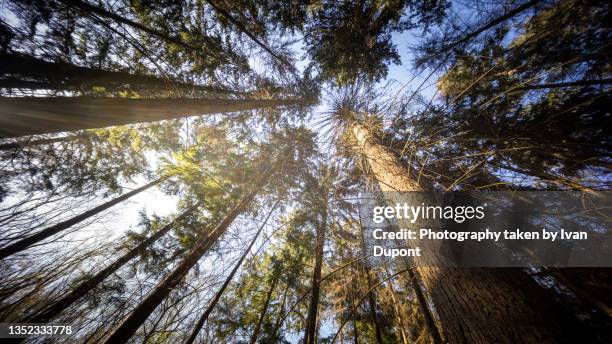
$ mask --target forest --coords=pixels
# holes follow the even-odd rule
[[[1,0],[0,5],[0,324],[70,325],[70,333],[0,339],[1,343],[332,343],[415,344],[470,343],[612,343],[612,267],[565,267],[548,266],[459,268],[427,265],[405,256],[387,260],[372,255],[372,233],[364,227],[363,199],[371,198],[390,203],[389,192],[568,191],[599,196],[612,189],[612,64],[612,16],[608,0],[159,0]]]

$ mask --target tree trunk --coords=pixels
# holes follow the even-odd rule
[[[300,99],[194,99],[188,98],[166,99],[95,98],[91,97],[2,97],[0,101],[0,138],[3,138],[105,127],[128,124],[166,120],[205,114],[231,112],[306,103]]]
[[[29,139],[12,142],[5,143],[0,145],[0,151],[9,150],[31,146],[50,144],[61,142],[67,142],[77,140],[83,136],[77,135],[72,135],[70,136],[66,136],[49,138],[39,139]]]
[[[125,88],[132,90],[161,90],[178,89],[186,91],[192,91],[207,92],[215,94],[244,94],[220,87],[197,85],[176,80],[166,79],[148,75],[140,75],[117,71],[109,71],[97,68],[83,67],[64,62],[51,62],[18,53],[0,53],[0,88],[47,89],[81,91],[92,90],[93,86],[104,87],[109,91],[118,90]]]
[[[282,322],[284,319],[286,302],[290,285],[287,282],[287,284],[284,291],[282,301],[279,309],[279,313],[277,319],[273,328],[274,330],[272,338],[272,343],[276,343],[278,336],[279,327],[281,326]]]
[[[450,44],[443,46],[442,50],[438,51],[438,54],[449,51],[459,45],[467,42],[481,34],[483,32],[490,29],[515,16],[540,3],[543,0],[531,0],[500,16],[490,21],[484,25],[473,31],[465,35],[460,39]]]
[[[295,67],[289,63],[284,59],[277,54],[269,47],[260,40],[254,35],[241,23],[237,20],[228,12],[223,8],[219,6],[212,0],[206,0],[207,3],[219,14],[239,29],[239,31],[243,33],[249,37],[253,41],[272,56],[283,64],[291,68]]]
[[[185,344],[193,344],[201,328],[220,299],[229,284],[240,267],[244,260],[251,250],[256,241],[276,207],[279,201],[277,201],[271,209],[266,218],[258,230],[248,246],[228,276],[219,290],[209,303],[206,309],[196,324],[189,338],[185,342]]]
[[[94,208],[72,218],[52,226],[44,229],[37,233],[26,238],[20,240],[13,244],[4,247],[0,249],[0,259],[3,259],[9,256],[22,251],[33,245],[42,241],[68,228],[98,214],[107,209],[160,183],[167,178],[162,177],[139,188],[113,199],[102,204]]]
[[[261,175],[255,183],[254,189],[242,198],[238,204],[231,210],[221,223],[220,223],[204,237],[199,240],[195,247],[175,268],[168,276],[158,283],[156,287],[134,309],[130,314],[123,319],[118,327],[114,329],[103,343],[112,344],[126,343],[149,316],[158,306],[180,282],[188,272],[221,236],[225,233],[236,217],[246,210],[248,206],[256,195],[268,181],[275,169],[271,168],[268,171]]]
[[[415,293],[419,307],[423,316],[426,326],[434,344],[442,344],[443,342],[441,335],[439,331],[438,327],[435,322],[432,314],[428,306],[426,298],[423,292],[417,275],[412,269],[407,272],[411,284],[411,288]]]
[[[323,262],[323,256],[325,240],[325,233],[327,225],[327,214],[326,210],[323,210],[321,220],[317,224],[316,233],[315,264],[313,274],[311,296],[307,318],[305,331],[304,344],[312,344],[316,343],[317,325],[317,318],[320,290],[321,275]]]
[[[583,341],[591,335],[577,331],[575,322],[562,311],[561,307],[548,298],[540,287],[520,269],[485,269],[481,268],[465,269],[440,267],[440,257],[423,247],[422,256],[416,260],[417,269],[432,299],[439,317],[447,341],[454,343],[571,343]],[[418,192],[424,190],[417,181],[409,177],[409,172],[393,152],[379,143],[364,126],[358,123],[352,123],[350,128],[360,149],[380,187],[381,191]],[[416,240],[410,243],[415,246],[420,246]],[[386,199],[391,204],[395,203],[393,199]]]
[[[87,280],[82,282],[70,292],[39,313],[27,318],[22,322],[39,323],[47,323],[60,313],[97,286],[106,278],[115,272],[129,261],[134,258],[152,244],[171,230],[175,224],[191,214],[196,209],[201,205],[198,203],[185,211],[177,217],[146,239],[141,242],[107,267],[102,270]]]
[[[378,344],[383,344],[382,335],[380,327],[379,321],[376,310],[376,299],[372,285],[371,272],[367,261],[364,261],[362,265],[364,272],[366,276],[367,287],[369,291],[368,294],[368,301],[371,320],[374,326],[376,340]],[[361,241],[361,248],[362,252],[361,256],[363,257],[367,256],[365,240],[363,230],[360,231]],[[359,219],[361,219],[361,215],[359,215]]]
[[[400,332],[400,336],[402,339],[403,344],[408,344],[408,337],[405,331],[405,327],[404,318],[400,306],[397,301],[396,292],[393,286],[393,280],[389,280],[387,284],[393,305],[396,315],[398,325]],[[386,263],[385,262],[384,268],[387,275],[391,275]]]
[[[116,22],[121,23],[145,32],[171,43],[177,44],[191,50],[198,50],[198,48],[192,46],[182,41],[179,37],[171,36],[160,31],[153,29],[131,20],[120,16],[105,9],[80,0],[59,0],[69,6],[73,6],[78,8],[85,13],[91,13],[114,20]]]
[[[273,292],[279,279],[279,272],[274,271],[274,276],[269,289],[267,293],[265,301],[263,306],[257,323],[249,342],[251,344],[255,344],[259,335],[259,333],[267,312],[271,298]]]

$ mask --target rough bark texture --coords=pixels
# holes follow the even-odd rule
[[[255,183],[253,191],[244,196],[241,200],[228,214],[220,224],[219,224],[197,243],[195,247],[175,268],[168,276],[158,283],[156,287],[140,302],[129,315],[125,317],[106,339],[104,343],[109,344],[113,344],[126,343],[134,334],[150,315],[180,282],[188,272],[210,248],[225,232],[238,215],[245,211],[255,196],[263,187],[268,181],[274,170],[271,169],[258,178]]]
[[[156,185],[162,182],[166,178],[160,178],[130,192],[113,199],[85,212],[65,221],[44,229],[37,233],[0,249],[0,259],[3,259],[9,256],[22,251],[33,245],[50,237],[64,230],[89,218],[96,215],[109,208],[131,197]]]
[[[193,99],[189,98],[161,99],[98,98],[90,97],[6,97],[0,99],[0,138],[16,137],[21,136],[106,127],[120,125],[173,119],[205,114],[230,112],[298,104],[304,104],[306,100],[296,99]]]
[[[468,269],[438,267],[438,256],[430,251],[423,250],[423,256],[416,261],[418,271],[431,297],[437,311],[446,340],[451,343],[572,343],[587,340],[588,335],[576,330],[576,324],[569,319],[558,305],[548,298],[540,287],[520,269],[484,269],[480,268]],[[365,127],[355,122],[351,128],[358,145],[382,191],[416,192],[424,190],[392,151],[378,143]]]

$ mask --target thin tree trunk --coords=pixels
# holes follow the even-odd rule
[[[257,239],[265,226],[267,222],[279,203],[278,199],[271,209],[266,218],[258,230],[248,246],[230,273],[217,293],[209,303],[206,309],[196,324],[189,338],[185,342],[185,344],[193,344],[200,330],[218,302],[229,284],[247,256],[250,252]]]
[[[367,286],[368,290],[370,290],[368,293],[368,301],[371,320],[374,325],[376,340],[378,344],[383,344],[382,335],[380,327],[379,321],[376,310],[376,300],[374,292],[372,289],[372,285],[371,272],[369,267],[367,261],[362,264],[364,272],[366,276]],[[360,233],[361,248],[362,252],[361,256],[367,256],[366,249],[365,239],[364,234],[362,229]],[[361,219],[361,215],[359,215],[359,219]],[[363,228],[362,226],[359,227]]]
[[[276,321],[274,326],[274,330],[272,338],[272,343],[276,343],[278,336],[278,330],[284,318],[286,302],[290,285],[287,282],[283,296],[279,311],[279,314]]]
[[[0,101],[0,138],[3,138],[105,127],[127,124],[158,121],[212,113],[221,113],[307,103],[301,99],[193,99],[189,98],[163,99],[96,98],[90,97],[2,97]]]
[[[68,142],[76,140],[83,137],[79,135],[71,135],[69,136],[55,137],[51,138],[37,139],[31,139],[23,140],[1,144],[0,145],[0,151],[17,149],[18,148],[22,148],[30,146],[34,146],[47,144],[51,144],[61,142]]]
[[[149,237],[141,242],[111,264],[88,279],[82,282],[70,292],[42,311],[27,318],[22,322],[39,323],[47,323],[60,313],[97,286],[105,279],[139,254],[141,254],[145,249],[167,233],[179,222],[189,215],[201,205],[198,203],[185,211],[177,217],[157,231]]]
[[[573,343],[585,340],[590,334],[577,331],[575,321],[562,311],[561,307],[548,298],[540,287],[520,269],[462,269],[441,267],[441,258],[425,246],[422,249],[422,256],[416,260],[418,271],[433,301],[447,340],[452,343]],[[399,159],[387,148],[379,144],[367,129],[359,123],[352,123],[350,128],[365,159],[383,192],[418,192],[424,190],[417,181],[409,177],[408,171]],[[389,203],[394,204],[394,197],[389,193],[384,195]],[[418,239],[410,243],[415,246],[421,246]]]
[[[46,239],[70,227],[98,214],[107,209],[160,183],[167,178],[162,177],[123,195],[106,202],[94,208],[72,218],[52,226],[44,229],[37,233],[26,238],[20,240],[13,244],[4,247],[0,249],[0,260],[19,252],[23,251],[29,247]]]
[[[313,272],[311,296],[307,318],[305,331],[304,344],[312,344],[316,343],[317,323],[317,317],[320,293],[320,286],[323,261],[323,255],[325,240],[325,235],[327,224],[327,214],[326,210],[323,210],[321,220],[317,222],[316,237],[315,260],[315,264]]]
[[[274,276],[269,289],[267,293],[265,301],[259,316],[258,321],[249,342],[251,344],[255,344],[258,337],[270,303],[272,294],[274,290],[279,279],[280,273],[275,271]]]
[[[248,206],[256,195],[263,188],[276,168],[270,168],[268,171],[261,175],[255,183],[254,189],[242,198],[238,204],[231,210],[221,223],[212,230],[206,236],[199,240],[195,247],[175,268],[168,276],[158,283],[156,287],[134,309],[131,313],[122,320],[119,326],[114,329],[104,342],[107,344],[115,344],[126,343],[149,316],[180,282],[189,271],[220,237],[225,233],[236,217],[246,210]]]
[[[419,307],[423,316],[426,326],[434,344],[442,344],[443,342],[441,335],[439,331],[438,327],[435,322],[432,314],[428,306],[427,301],[422,289],[417,275],[413,270],[408,270],[408,278],[411,284],[411,288],[415,293]]]
[[[198,48],[190,45],[182,41],[179,37],[171,36],[167,34],[120,16],[105,9],[80,0],[59,0],[69,6],[73,6],[78,8],[85,13],[90,13],[111,19],[119,23],[127,25],[155,36],[165,41],[179,45],[191,50],[198,50]]]
[[[450,44],[444,46],[441,50],[437,52],[439,54],[444,52],[449,51],[454,48],[461,44],[465,43],[481,34],[481,33],[494,27],[507,20],[512,18],[517,15],[536,5],[543,0],[532,0],[519,6],[512,10],[490,21],[486,24],[471,32],[465,35],[460,39]]]
[[[398,303],[395,289],[394,289],[392,280],[389,280],[387,285],[390,293],[393,305],[396,315],[400,331],[400,335],[404,344],[408,344],[408,339],[407,335],[405,331],[405,326],[403,314],[399,304]],[[391,275],[391,274],[386,263],[385,262],[384,268],[387,275]]]
[[[524,90],[547,89],[556,88],[575,87],[588,86],[603,85],[612,83],[612,78],[603,78],[605,79],[593,80],[582,80],[571,82],[550,83],[542,84],[528,85],[512,88],[511,88],[509,92],[520,91]]]
[[[159,90],[178,89],[186,91],[193,91],[208,92],[216,94],[245,94],[221,87],[197,85],[176,80],[171,80],[148,75],[140,75],[117,71],[110,71],[96,68],[84,67],[64,62],[51,62],[18,53],[0,53],[0,88],[48,89],[81,91],[90,90],[95,86],[106,87],[108,91],[128,87],[133,90]]]
[[[291,64],[277,54],[269,47],[254,35],[241,23],[234,18],[231,14],[221,7],[216,4],[214,0],[206,0],[207,3],[218,13],[230,22],[239,29],[239,31],[243,33],[249,37],[253,41],[272,56],[283,64],[291,68],[295,68]]]

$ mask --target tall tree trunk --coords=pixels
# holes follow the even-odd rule
[[[2,97],[0,101],[0,138],[15,137],[29,135],[97,128],[127,124],[158,121],[204,114],[230,112],[307,103],[305,100],[297,99],[193,99],[189,98],[163,99],[96,98],[90,97]]]
[[[479,35],[483,32],[488,30],[516,16],[543,1],[541,0],[532,0],[515,8],[498,17],[493,19],[484,25],[473,31],[465,35],[461,38],[450,44],[444,45],[442,49],[436,53],[438,54],[449,51],[454,48],[461,44],[465,43],[473,39]]]
[[[397,300],[397,297],[395,289],[393,286],[393,280],[389,280],[387,284],[393,305],[396,315],[398,325],[400,332],[400,336],[402,339],[403,344],[408,344],[408,337],[405,331],[405,326],[403,314],[402,310]],[[385,262],[384,268],[387,275],[391,275],[391,274],[386,263]]]
[[[9,150],[31,146],[50,144],[61,142],[68,142],[77,140],[83,136],[77,135],[71,135],[69,136],[65,136],[49,138],[39,139],[30,139],[22,140],[0,144],[0,151]]]
[[[3,259],[9,256],[22,251],[33,245],[42,241],[70,227],[98,214],[107,209],[160,183],[167,178],[162,177],[123,195],[106,202],[94,208],[72,218],[52,226],[44,229],[39,232],[0,249],[0,259]]]
[[[236,217],[246,210],[253,199],[266,183],[274,172],[276,168],[271,168],[260,176],[254,184],[254,189],[243,197],[240,201],[228,214],[221,223],[220,223],[204,237],[200,239],[194,248],[174,269],[168,276],[158,283],[156,287],[150,292],[130,314],[123,319],[118,327],[116,327],[106,339],[104,343],[109,344],[113,344],[126,343],[149,316],[180,282],[188,272],[221,236],[225,233]]]
[[[280,276],[280,272],[274,271],[274,276],[271,282],[270,287],[266,295],[266,298],[258,319],[258,321],[250,339],[249,344],[255,344],[259,335],[264,320],[270,303],[272,294],[275,289]]]
[[[197,50],[199,49],[184,42],[178,37],[169,35],[165,33],[148,27],[139,23],[123,17],[109,11],[105,9],[80,0],[59,0],[69,6],[73,6],[78,8],[85,13],[90,13],[107,18],[111,19],[118,23],[124,24],[157,37],[165,41],[179,45],[191,50]]]
[[[548,298],[540,287],[520,269],[461,269],[440,267],[440,257],[423,248],[422,255],[416,262],[418,270],[437,310],[447,341],[455,343],[573,343],[585,340],[590,335],[576,331],[576,324],[562,311],[561,307]],[[379,144],[373,135],[361,124],[354,122],[350,127],[359,147],[379,185],[381,191],[416,192],[424,190],[417,181],[409,177],[409,172],[391,150]],[[384,194],[390,204],[396,203],[389,194]],[[410,243],[419,247],[418,240]]]
[[[368,299],[369,309],[371,320],[374,326],[376,340],[378,344],[383,344],[382,335],[380,327],[379,321],[376,310],[376,298],[372,286],[371,271],[369,266],[367,260],[360,264],[363,266],[363,270],[366,276],[367,287],[369,291],[368,294]],[[361,256],[364,257],[368,255],[366,251],[365,237],[362,229],[360,232],[361,250]],[[361,215],[359,215],[359,219],[361,219]]]
[[[18,53],[8,53],[0,52],[0,88],[50,89],[80,91],[92,90],[94,86],[104,87],[109,91],[118,90],[125,88],[132,90],[161,90],[178,89],[186,91],[196,91],[217,94],[244,94],[221,87],[197,85],[176,80],[166,79],[148,75],[140,75],[117,71],[111,71],[95,68],[78,66],[70,63],[62,62],[51,62]]]
[[[185,344],[193,344],[200,330],[218,302],[229,284],[247,256],[250,252],[257,239],[265,226],[270,217],[278,205],[279,201],[278,200],[271,209],[266,218],[258,230],[248,246],[239,259],[219,290],[209,303],[206,309],[196,324],[189,338],[185,342]]]
[[[284,319],[286,302],[290,286],[287,282],[279,310],[279,313],[277,319],[273,328],[272,343],[276,343],[278,336],[279,327],[281,326],[282,322]]]
[[[201,205],[198,203],[189,208],[149,237],[141,242],[111,264],[88,279],[82,282],[70,292],[48,307],[36,314],[25,319],[23,322],[38,323],[47,323],[60,313],[97,286],[105,279],[139,254],[145,251],[145,249],[167,233],[179,222],[189,215]]]
[[[434,344],[442,344],[443,342],[441,335],[439,331],[438,327],[435,322],[432,314],[428,306],[427,301],[422,289],[418,278],[416,273],[412,270],[408,270],[407,274],[411,284],[411,288],[415,293],[419,307],[423,316],[426,326]]]
[[[316,343],[317,331],[317,317],[320,293],[321,274],[322,270],[325,239],[325,233],[327,229],[327,210],[323,209],[321,216],[321,221],[317,221],[316,236],[315,259],[315,263],[312,280],[311,296],[307,318],[305,331],[304,344],[312,344]]]
[[[237,27],[239,31],[243,33],[249,37],[253,41],[272,56],[283,64],[290,67],[290,68],[294,69],[294,66],[289,63],[284,59],[277,54],[269,47],[258,38],[254,35],[241,23],[237,20],[226,10],[220,6],[216,4],[214,0],[206,0],[207,3],[220,15]]]

